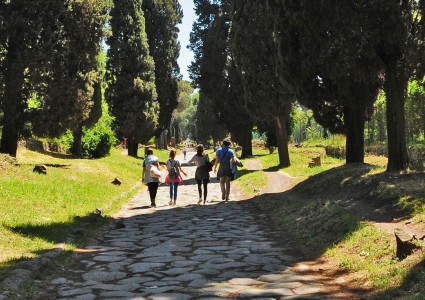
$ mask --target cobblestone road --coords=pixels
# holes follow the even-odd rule
[[[59,277],[52,279],[49,294],[52,299],[147,299],[153,300],[218,299],[322,299],[327,297],[321,293],[322,287],[314,277],[297,274],[289,267],[297,260],[291,240],[284,241],[268,226],[266,217],[256,211],[254,206],[247,201],[239,201],[244,197],[233,187],[229,203],[222,201],[218,181],[214,178],[209,185],[209,202],[205,205],[197,205],[197,188],[193,179],[195,167],[182,166],[190,176],[179,188],[178,206],[169,206],[169,188],[165,185],[161,185],[157,199],[157,208],[149,208],[148,192],[143,188],[121,211],[116,217],[123,221],[125,228],[116,229],[112,223],[95,241],[77,254],[78,262],[74,264]],[[177,158],[184,163],[182,156]],[[187,158],[194,154],[189,153]]]

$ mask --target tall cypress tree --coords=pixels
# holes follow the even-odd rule
[[[143,7],[146,23],[146,31],[148,39],[150,53],[155,63],[155,80],[158,96],[158,100],[160,107],[160,111],[158,121],[158,127],[156,131],[156,136],[169,127],[173,112],[178,104],[178,86],[177,79],[179,75],[179,68],[177,62],[180,50],[180,45],[178,41],[178,34],[179,30],[177,25],[181,23],[183,13],[180,5],[177,0],[143,0]]]
[[[74,143],[71,150],[74,155],[80,156],[82,125],[91,126],[101,117],[100,79],[100,75],[98,58],[101,48],[101,41],[104,35],[110,4],[109,0],[84,0],[82,1],[71,1],[64,21],[65,25],[62,43],[66,46],[66,50],[53,63],[64,66],[56,70],[53,74],[45,97],[41,98],[42,107],[37,113],[37,117],[34,121],[34,132],[39,135],[58,136],[67,129],[72,129],[74,137]]]
[[[127,138],[128,154],[136,157],[139,142],[145,142],[152,136],[157,125],[159,108],[155,84],[154,62],[149,53],[148,41],[145,29],[145,22],[141,0],[114,0],[114,7],[111,11],[111,26],[112,34],[107,41],[109,46],[107,67],[109,84],[105,94],[112,114],[115,118],[115,125],[118,135]]]
[[[375,100],[381,83],[381,73],[382,67],[373,51],[376,36],[371,31],[371,25],[368,20],[374,11],[365,11],[361,0],[348,2],[336,1],[288,1],[284,3],[278,1],[268,0],[274,17],[275,29],[280,44],[279,53],[280,64],[278,70],[281,81],[295,92],[301,102],[313,110],[315,119],[329,130],[346,134],[347,163],[364,162],[364,124]],[[370,32],[362,35],[361,31]]]
[[[264,2],[251,0],[245,1],[239,1],[235,0],[233,3],[233,12],[231,36],[231,51],[235,58],[237,67],[241,77],[245,98],[245,104],[248,110],[259,123],[270,123],[275,129],[276,140],[278,147],[280,166],[287,167],[290,165],[288,145],[288,138],[286,125],[288,122],[289,115],[295,96],[281,84],[275,72],[277,65],[276,53],[277,49],[273,36],[273,25],[268,8]]]
[[[2,81],[0,94],[1,98],[0,103],[3,112],[0,151],[16,157],[18,140],[22,134],[25,124],[31,119],[28,110],[28,101],[31,96],[42,97],[49,85],[49,78],[53,72],[64,65],[55,65],[50,62],[67,50],[62,43],[64,34],[63,29],[65,25],[63,22],[68,10],[65,1],[55,1],[51,0],[45,1],[15,0],[17,1],[1,1],[0,34],[0,58],[2,70]]]
[[[3,72],[0,78],[0,103],[4,116],[2,120],[2,134],[0,152],[16,155],[18,139],[22,136],[25,127],[32,125],[33,132],[42,135],[57,136],[69,128],[75,128],[77,124],[86,118],[92,105],[91,97],[96,70],[95,62],[107,14],[108,0],[61,1],[54,0],[41,1],[15,0],[15,1],[1,1],[0,33],[0,62]],[[29,105],[29,99],[35,100]]]
[[[191,78],[196,86],[200,88],[200,101],[207,100],[215,113],[215,116],[221,125],[230,131],[233,140],[243,145],[242,156],[245,157],[252,155],[251,134],[253,122],[244,105],[243,89],[240,83],[240,79],[235,74],[233,59],[229,50],[229,32],[231,24],[231,11],[230,1],[224,0],[222,1],[195,1],[195,11],[198,16],[197,20],[194,24],[191,36],[191,48],[194,52],[195,61],[191,63],[190,72]],[[208,107],[208,105],[201,105],[197,108]],[[197,120],[202,123],[202,118]]]

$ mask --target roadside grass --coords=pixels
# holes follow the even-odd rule
[[[264,170],[285,172],[292,176],[298,184],[289,191],[278,195],[262,195],[255,198],[256,204],[271,217],[271,221],[283,232],[290,232],[300,243],[306,256],[311,258],[323,256],[334,265],[335,270],[353,273],[357,279],[353,284],[367,292],[372,290],[372,295],[379,299],[424,299],[425,291],[425,256],[423,249],[400,261],[395,258],[395,240],[393,235],[378,229],[370,222],[358,218],[341,207],[338,202],[346,200],[364,201],[371,210],[381,210],[399,217],[412,217],[415,222],[424,222],[425,198],[425,173],[389,174],[384,173],[387,161],[385,157],[368,156],[364,159],[367,164],[357,164],[346,166],[343,160],[325,157],[320,147],[306,148],[290,147],[291,168],[278,168],[278,153],[269,154],[263,150],[255,151],[255,157],[261,160]],[[322,167],[308,168],[308,162],[312,157],[321,155]],[[254,174],[262,172],[253,172],[252,176],[262,177]],[[240,180],[245,181],[245,175]],[[248,186],[253,184],[247,181]]]
[[[124,149],[112,149],[110,156],[98,160],[84,159],[75,159],[70,156],[51,153],[34,152],[24,148],[19,148],[15,165],[0,158],[0,207],[2,207],[0,214],[0,279],[4,278],[13,266],[22,259],[36,258],[43,251],[55,248],[59,243],[65,243],[65,250],[71,250],[109,219],[130,198],[142,187],[140,180],[143,160],[123,155]],[[35,164],[45,164],[47,168],[47,175],[32,172]],[[168,157],[168,153],[154,150],[154,153],[162,159]],[[110,182],[116,178],[122,180],[122,185],[115,185]],[[95,212],[97,208],[101,211],[101,218]],[[144,156],[140,151],[139,155]]]

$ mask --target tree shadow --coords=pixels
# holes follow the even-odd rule
[[[111,217],[105,217],[97,213],[90,213],[84,216],[76,216],[67,222],[63,222],[44,224],[24,224],[17,226],[9,227],[11,226],[4,226],[4,228],[20,235],[31,238],[40,238],[48,242],[56,244],[65,242],[70,239],[77,242],[86,237],[91,233],[91,230],[95,229],[111,220]]]

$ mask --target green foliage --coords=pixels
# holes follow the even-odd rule
[[[183,17],[183,13],[180,5],[177,0],[144,0],[142,5],[144,12],[146,24],[146,32],[149,44],[149,50],[155,64],[155,81],[160,111],[158,118],[158,127],[155,134],[158,136],[162,130],[167,129],[170,124],[172,114],[178,103],[177,96],[177,78],[179,74],[179,68],[177,62],[180,50],[180,45],[177,39],[179,29],[176,25],[180,24]]]
[[[87,157],[94,158],[100,158],[109,155],[111,148],[117,141],[114,133],[111,128],[112,118],[108,114],[104,114],[97,124],[93,127],[88,129],[86,128],[83,129],[82,147],[82,155]]]
[[[109,0],[59,1],[2,1],[0,21],[0,68],[9,72],[5,77],[0,76],[0,104],[5,116],[2,120],[3,126],[1,151],[16,156],[16,146],[18,139],[28,127],[39,135],[54,137],[60,135],[68,129],[75,129],[89,114],[92,104],[93,86],[97,79],[97,56],[104,33],[104,25],[107,19],[107,11],[110,4]]]
[[[114,126],[118,135],[127,138],[127,144],[132,155],[136,154],[138,142],[146,142],[152,135],[158,123],[158,114],[159,108],[155,83],[155,70],[154,61],[149,52],[148,40],[145,29],[145,21],[141,0],[114,0],[114,6],[110,13],[111,17],[110,22],[112,33],[107,40],[109,46],[108,51],[107,73],[108,85],[105,96],[111,113],[114,117]]]
[[[423,141],[425,140],[425,91],[424,87],[425,81],[425,77],[421,82],[414,80],[409,83],[408,89],[408,93],[405,106],[406,108],[406,124],[407,140],[408,142]]]

